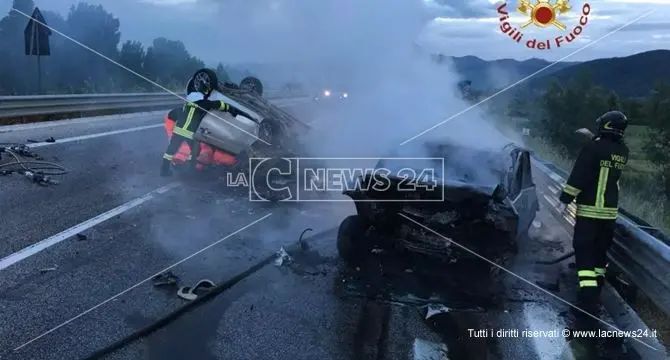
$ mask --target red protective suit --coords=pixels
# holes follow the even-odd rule
[[[202,171],[205,165],[234,166],[238,161],[235,156],[221,150],[216,149],[204,143],[200,143],[200,152],[198,156],[196,168],[197,170]],[[173,163],[182,164],[190,160],[191,154],[191,150],[189,146],[186,142],[183,142],[174,157]],[[172,136],[175,125],[175,121],[168,115],[165,116],[164,124],[168,138],[168,141]]]

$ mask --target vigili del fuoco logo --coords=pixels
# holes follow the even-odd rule
[[[502,2],[497,8],[500,24],[500,30],[516,43],[524,43],[528,48],[540,50],[549,50],[553,48],[559,48],[575,41],[585,29],[588,23],[588,18],[591,11],[590,3],[584,2],[581,8],[581,15],[578,20],[573,20],[573,24],[567,24],[563,22],[566,14],[574,10],[569,4],[570,0],[519,0],[515,11],[529,17],[528,20],[516,27],[510,23],[510,16],[506,1]],[[550,37],[524,38],[523,30],[532,25],[542,28],[555,28],[563,33],[550,39]]]

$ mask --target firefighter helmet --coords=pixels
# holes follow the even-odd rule
[[[605,134],[607,133],[616,135],[623,136],[628,124],[628,120],[625,114],[619,111],[609,111],[600,116],[596,121],[598,128],[598,134]]]

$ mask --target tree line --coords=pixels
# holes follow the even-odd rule
[[[189,52],[181,41],[157,37],[147,49],[138,41],[126,41],[121,44],[120,20],[100,6],[81,2],[70,7],[66,17],[56,12],[40,9],[48,26],[84,44],[99,53],[97,54],[54,32],[50,38],[51,56],[41,57],[41,93],[48,94],[79,93],[103,93],[157,91],[157,87],[103,58],[100,54],[165,87],[175,90],[183,90],[186,81],[196,70],[206,66],[203,61]],[[21,95],[37,93],[37,61],[35,56],[26,56],[24,52],[24,30],[29,20],[24,15],[12,10],[0,20],[0,89],[0,95]],[[33,0],[13,0],[12,7],[30,16],[35,8]],[[221,81],[230,80],[228,75],[230,69],[219,63],[216,69]]]

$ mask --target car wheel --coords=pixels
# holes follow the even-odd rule
[[[370,238],[367,232],[369,227],[363,217],[359,215],[351,215],[344,219],[339,226],[337,240],[337,249],[340,257],[348,264],[357,264],[364,260],[366,256],[369,256],[372,246],[369,240]]]
[[[194,86],[194,80],[197,79],[204,81],[208,83],[210,88],[214,90],[214,89],[218,89],[218,79],[216,73],[210,69],[204,68],[195,72],[193,76],[189,80],[187,84],[187,93],[194,92],[196,90]]]
[[[259,79],[255,77],[249,76],[250,77],[245,77],[240,83],[240,88],[248,90],[254,92],[260,96],[264,95],[263,94],[263,85],[262,83]]]

